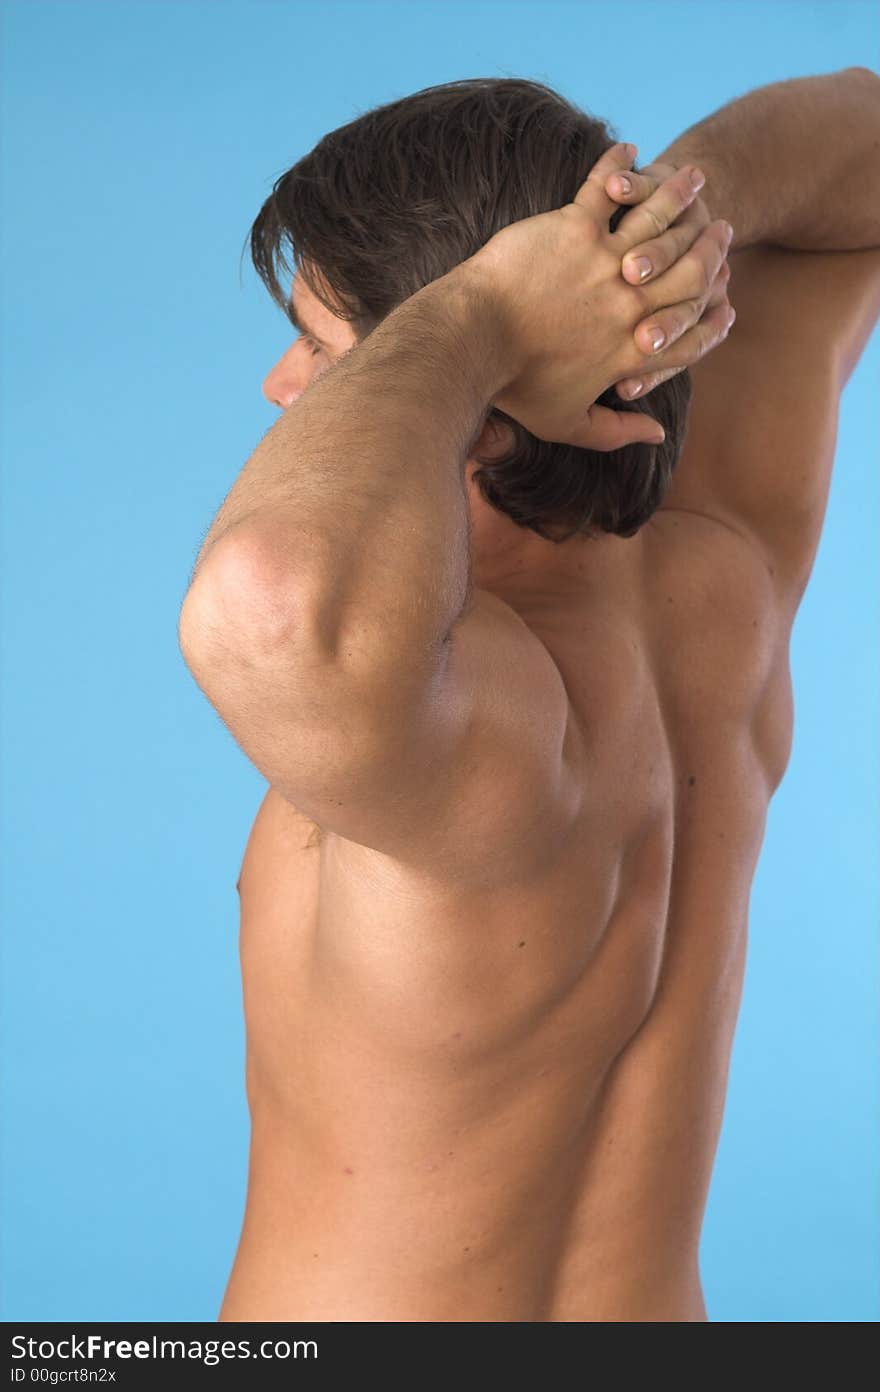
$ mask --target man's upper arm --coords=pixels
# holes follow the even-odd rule
[[[836,443],[839,398],[880,314],[880,248],[860,251],[809,253],[761,245],[732,255],[729,294],[738,318],[726,342],[691,368],[694,389],[687,437],[664,507],[693,509],[716,517],[753,538],[776,574],[781,592],[797,603],[809,578],[825,514]]]
[[[468,608],[453,629],[432,679],[421,681],[401,672],[397,681],[346,693],[331,678],[303,677],[303,666],[255,659],[256,646],[237,654],[227,627],[219,637],[215,616],[226,609],[217,586],[199,591],[199,579],[186,599],[181,619],[181,647],[193,675],[245,753],[268,780],[297,809],[322,827],[429,875],[481,884],[511,882],[549,862],[576,814],[581,793],[579,733],[559,669],[540,640],[508,605],[488,592],[475,588]]]

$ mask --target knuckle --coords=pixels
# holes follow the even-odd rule
[[[695,241],[695,230],[685,220],[679,219],[668,231],[664,240],[672,248],[672,261],[678,261],[688,254]]]
[[[703,318],[707,311],[705,303],[702,300],[696,299],[689,302],[689,319],[688,328],[692,330],[700,325]]]
[[[690,283],[692,287],[693,298],[701,303],[704,308],[714,283],[714,274],[700,255],[696,254],[693,259],[692,273]]]
[[[721,343],[726,336],[727,332],[727,326],[722,320],[712,331],[710,341],[710,346],[716,346]]]
[[[652,240],[660,236],[665,230],[665,224],[657,210],[651,205],[650,201],[641,206],[641,211],[645,220],[649,225],[647,240]]]
[[[652,314],[654,307],[650,293],[647,285],[633,284],[629,282],[621,282],[622,290],[620,305],[623,312],[628,315],[633,314],[633,327],[641,320]]]
[[[601,230],[595,219],[588,214],[586,209],[577,203],[568,203],[553,211],[555,215],[562,215],[566,220],[566,231],[569,236],[576,238],[580,245],[585,241],[590,243],[597,242],[601,236]]]
[[[650,219],[655,238],[658,237],[666,230],[666,222],[657,210],[649,205],[644,209]]]
[[[637,311],[640,318],[648,317],[653,311],[653,298],[649,292],[647,286],[635,286],[631,287],[638,296]],[[659,273],[660,267],[655,273],[655,278]]]
[[[678,264],[682,267],[682,271],[688,297],[695,302],[699,302],[704,306],[715,277],[710,272],[704,257],[697,248],[696,245],[682,255]]]

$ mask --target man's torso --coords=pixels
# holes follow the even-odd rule
[[[586,566],[584,590],[564,611],[516,606],[558,663],[582,734],[587,792],[581,816],[542,879],[478,893],[414,878],[375,852],[319,830],[270,787],[250,835],[241,873],[241,950],[248,1046],[247,1078],[253,1128],[247,1211],[221,1318],[228,1320],[705,1320],[698,1265],[700,1227],[720,1125],[745,958],[749,893],[770,797],[789,758],[792,715],[787,636],[759,555],[738,535],[700,515],[662,509],[635,538],[601,540],[607,560]]]

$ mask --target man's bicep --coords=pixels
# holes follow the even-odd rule
[[[790,594],[798,598],[811,570],[825,513],[836,444],[839,397],[880,313],[880,250],[807,254],[759,245],[733,255],[729,295],[738,319],[727,341],[691,369],[694,390],[685,445],[663,507],[702,511],[751,536]]]
[[[475,589],[466,611],[454,626],[433,672],[417,678],[411,672],[385,675],[381,685],[365,680],[356,692],[326,670],[310,677],[303,662],[261,658],[256,644],[240,656],[209,639],[213,616],[228,611],[216,586],[191,608],[186,658],[197,681],[247,756],[282,797],[318,826],[430,875],[485,884],[511,881],[546,862],[576,812],[579,784],[575,775],[579,737],[562,677],[544,645],[509,606],[486,591]]]

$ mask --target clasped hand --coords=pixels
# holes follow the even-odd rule
[[[735,316],[727,299],[729,225],[712,220],[690,177],[694,166],[653,165],[637,174],[630,171],[637,152],[630,145],[616,144],[598,160],[570,205],[509,224],[491,238],[470,261],[492,292],[510,352],[508,382],[492,403],[539,438],[604,451],[662,438],[662,427],[648,414],[599,406],[596,399],[613,385],[623,401],[639,394],[631,388],[641,382],[641,395],[692,364],[725,339]],[[652,262],[652,272],[641,281],[633,264],[641,256]],[[612,233],[609,220],[622,203],[631,207]],[[652,343],[661,329],[665,341],[655,352]],[[631,182],[628,194],[617,183],[622,174]]]

